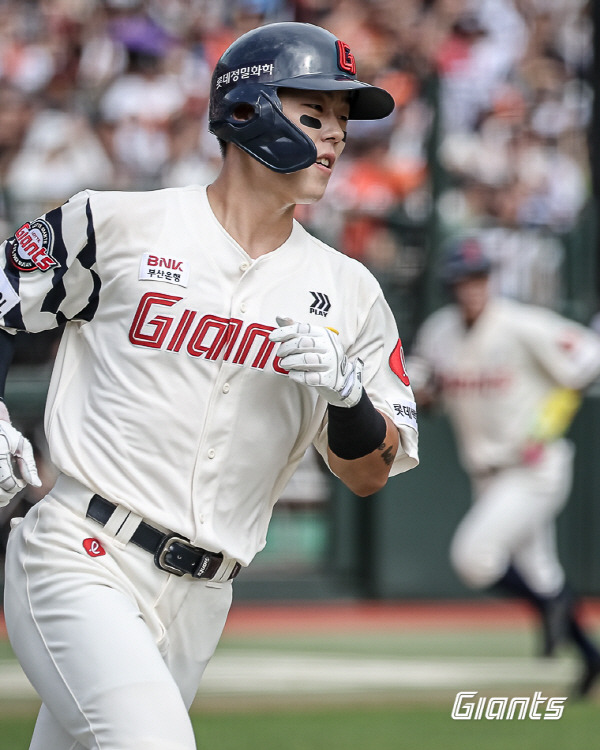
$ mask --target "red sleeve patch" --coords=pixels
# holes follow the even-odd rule
[[[409,378],[406,370],[405,359],[401,339],[399,339],[389,359],[389,364],[391,369],[399,378],[404,385],[410,386]]]

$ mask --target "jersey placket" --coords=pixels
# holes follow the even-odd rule
[[[215,532],[213,522],[216,507],[219,501],[220,481],[228,469],[228,457],[235,454],[235,435],[234,428],[239,405],[240,391],[235,381],[244,377],[244,361],[236,362],[239,357],[239,337],[238,330],[247,330],[247,326],[251,321],[253,312],[250,308],[245,277],[251,266],[251,261],[242,259],[239,264],[239,276],[231,295],[230,319],[232,323],[229,334],[236,339],[232,348],[227,343],[223,348],[215,365],[219,368],[214,379],[212,390],[209,400],[202,437],[199,445],[194,473],[194,486],[198,488],[201,499],[199,511],[195,515],[197,540],[208,545]]]

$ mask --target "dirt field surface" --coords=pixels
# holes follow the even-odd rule
[[[486,628],[531,626],[534,621],[531,610],[527,605],[516,601],[495,599],[482,601],[414,601],[391,603],[386,602],[286,603],[236,604],[235,599],[228,620],[225,632],[232,634],[279,632],[284,629],[290,632],[313,632],[371,630],[390,630],[422,628]],[[593,627],[600,626],[600,599],[589,599],[582,603],[581,610],[586,622]]]

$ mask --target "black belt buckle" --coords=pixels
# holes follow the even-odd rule
[[[154,556],[154,561],[157,567],[162,570],[178,576],[182,576],[186,573],[192,574],[192,568],[187,569],[175,561],[177,556],[183,560],[183,555],[176,552],[173,548],[177,544],[179,547],[179,552],[189,551],[197,554],[199,551],[189,540],[176,534],[169,534],[163,539]],[[199,564],[198,569],[207,567]]]

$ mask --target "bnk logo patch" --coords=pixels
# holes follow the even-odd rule
[[[10,242],[10,258],[13,265],[21,272],[29,272],[38,270],[44,272],[59,264],[52,254],[54,235],[51,227],[44,219],[38,219],[30,223],[26,222],[18,229]]]
[[[188,285],[190,273],[190,265],[189,261],[171,258],[151,253],[144,253],[141,260],[139,274],[139,280],[152,280],[165,282],[185,287]]]

